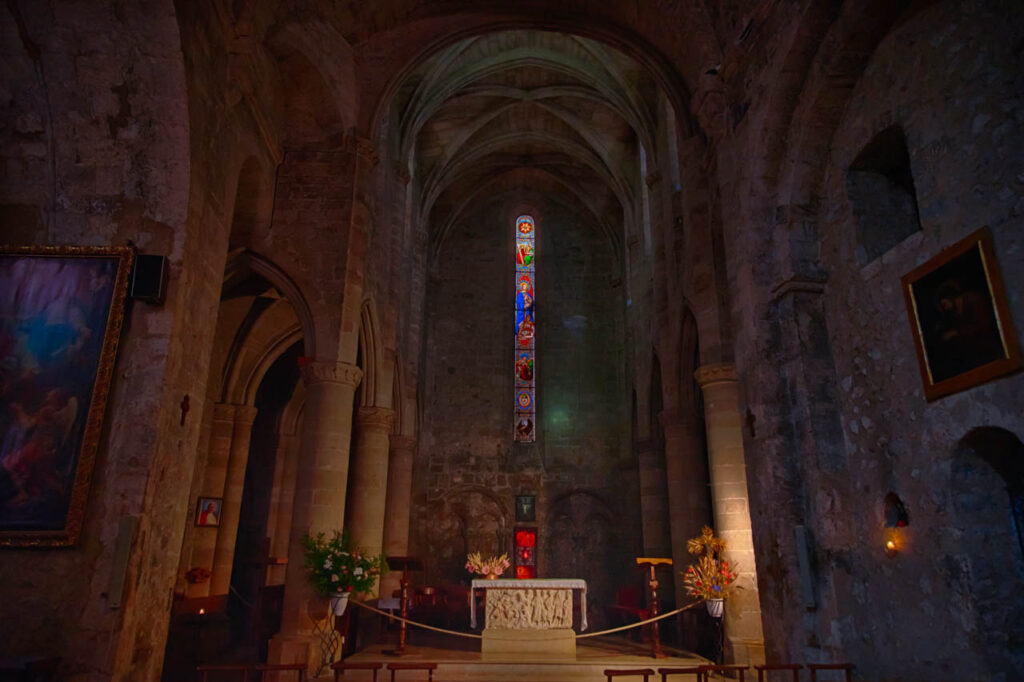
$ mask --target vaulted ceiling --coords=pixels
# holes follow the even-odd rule
[[[649,165],[659,104],[658,90],[641,66],[620,52],[590,39],[553,32],[531,31],[502,31],[462,40],[428,57],[404,79],[393,100],[389,125],[399,158],[407,159],[419,190],[421,215],[428,216],[435,248],[467,207],[499,190],[517,186],[556,194],[584,209],[615,245],[621,242],[623,224],[639,216],[642,147]]]

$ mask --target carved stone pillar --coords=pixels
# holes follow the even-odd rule
[[[699,534],[707,516],[707,477],[699,428],[695,414],[666,410],[659,415],[665,438],[665,464],[668,498],[672,555],[674,566],[673,574],[677,605],[687,603],[681,570],[691,561],[687,549],[687,541]]]
[[[213,406],[213,415],[201,496],[216,498],[223,498],[233,431],[236,405],[219,403]],[[200,527],[194,530],[191,568],[196,567],[204,568],[212,572],[218,533],[218,528]],[[188,591],[188,597],[204,597],[210,594],[210,580],[190,585]]]
[[[740,575],[737,583],[745,589],[734,591],[726,601],[726,636],[729,642],[726,654],[736,663],[762,663],[764,659],[764,641],[752,533],[736,370],[733,364],[715,364],[701,367],[694,373],[703,390],[716,533],[727,542],[726,556],[737,568]]]
[[[392,436],[390,439],[387,493],[386,497],[384,527],[383,549],[387,556],[407,556],[411,505],[413,460],[416,447],[416,439],[408,436]],[[392,571],[382,577],[380,593],[382,597],[390,597],[394,590],[398,589],[401,576],[400,571]]]
[[[371,554],[379,554],[383,548],[385,505],[387,491],[389,434],[394,420],[394,412],[390,409],[379,407],[359,408],[356,417],[355,441],[350,479],[346,528],[350,530],[355,544]]]
[[[212,574],[210,581],[210,595],[227,594],[230,583],[243,492],[253,424],[258,410],[251,406],[236,406],[224,490],[223,500],[217,535]]]
[[[317,362],[302,367],[302,378],[307,388],[302,437],[293,503],[281,629],[270,642],[269,658],[271,662],[307,661],[314,666],[319,653],[311,648],[313,624],[311,613],[325,612],[324,600],[313,592],[305,572],[302,539],[305,534],[330,533],[343,528],[355,389],[362,377],[362,371],[356,366],[341,362]]]

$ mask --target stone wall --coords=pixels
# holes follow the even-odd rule
[[[837,619],[825,629],[839,634],[853,660],[868,661],[875,642],[884,641],[898,655],[876,664],[878,675],[892,676],[912,670],[923,678],[970,676],[986,669],[990,680],[1014,670],[1024,674],[1024,558],[1013,536],[1004,484],[992,486],[987,500],[965,506],[960,499],[973,488],[955,477],[957,442],[976,426],[1000,426],[1024,438],[1024,378],[1017,375],[929,403],[924,396],[899,277],[984,224],[991,226],[1016,329],[1024,329],[1024,175],[1024,82],[1019,15],[1008,3],[958,2],[948,6],[962,20],[952,23],[947,12],[930,10],[886,39],[865,71],[836,135],[824,187],[822,260],[830,276],[825,301],[839,384],[839,409],[847,460],[841,483],[826,482],[815,493],[815,506],[823,521],[840,510],[844,521],[819,525],[816,539],[832,577],[823,584],[822,600],[834,602]],[[861,148],[876,134],[895,123],[906,133],[922,229],[861,268],[855,253],[855,206],[843,188],[845,172]],[[892,560],[881,552],[882,500],[889,490],[900,495],[912,516],[906,550]],[[899,610],[880,620],[871,603],[904,603]],[[1002,577],[995,583],[982,579],[987,564],[1002,564]],[[970,652],[934,647],[935,640],[966,642]],[[997,526],[989,516],[1002,506],[1003,516]],[[942,623],[926,628],[913,626],[935,618]],[[990,533],[1003,525],[998,538]]]
[[[427,559],[425,579],[432,584],[467,582],[470,577],[462,566],[466,552],[479,550],[486,554],[511,550],[514,495],[536,494],[540,577],[580,577],[590,581],[594,606],[608,603],[623,580],[633,581],[629,565],[641,547],[637,469],[629,449],[630,425],[625,385],[622,291],[610,275],[614,270],[610,246],[586,220],[555,203],[545,201],[535,215],[538,223],[537,328],[538,438],[535,444],[513,444],[512,337],[514,291],[512,229],[517,196],[491,201],[470,212],[444,244],[428,285],[421,440],[414,470],[412,552]]]
[[[189,175],[187,102],[181,44],[171,3],[127,4],[118,8],[11,4],[2,13],[5,51],[18,53],[5,77],[7,107],[2,128],[21,138],[19,145],[6,144],[0,203],[31,208],[4,212],[3,242],[46,244],[136,244],[141,251],[169,256],[171,274],[166,305],[156,308],[130,302],[89,493],[80,543],[72,549],[6,550],[0,556],[4,622],[22,624],[6,635],[4,655],[62,656],[61,679],[156,679],[162,657],[167,613],[187,503],[187,493],[199,419],[181,424],[178,406],[184,395],[201,396],[205,375],[206,343],[191,349],[185,361],[186,339],[205,338],[201,320],[215,312],[217,283],[211,287],[207,275],[222,266],[227,234],[206,233],[201,247],[186,225]],[[128,558],[128,575],[119,609],[111,607],[110,587],[119,522],[128,516],[139,520]]]
[[[1012,2],[943,2],[898,24],[870,55],[847,102],[837,97],[829,81],[813,69],[796,115],[809,114],[802,141],[790,139],[778,204],[767,227],[775,230],[774,251],[757,252],[759,235],[730,243],[733,285],[740,294],[736,317],[742,330],[737,347],[747,406],[746,440],[753,519],[770,656],[807,660],[852,660],[866,679],[1017,679],[1024,669],[1019,613],[1024,609],[1024,566],[1003,481],[978,455],[959,443],[975,426],[998,427],[1021,438],[1024,380],[1019,373],[930,403],[925,400],[899,277],[982,225],[991,226],[1016,329],[1024,322],[1024,255],[1020,234],[1022,206],[1021,31]],[[905,133],[922,228],[864,265],[857,256],[857,208],[849,191],[848,169],[878,132],[899,125]],[[892,491],[906,504],[910,519],[895,556],[885,554],[884,498]],[[740,205],[723,209],[755,226],[763,198],[753,193]],[[823,138],[826,162],[815,176],[814,140],[835,116],[836,130]],[[800,573],[795,525],[806,526],[810,571]],[[835,55],[853,20],[842,16],[829,33],[838,41],[822,49]],[[730,167],[728,183],[743,183],[743,170]],[[840,68],[855,70],[854,45]],[[752,159],[771,148],[753,146]],[[978,485],[991,491],[979,498]]]

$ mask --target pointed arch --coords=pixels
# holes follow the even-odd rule
[[[305,344],[305,356],[316,357],[314,320],[310,307],[297,284],[280,266],[263,256],[249,249],[241,249],[230,254],[225,270],[224,288],[228,288],[233,284],[242,280],[249,271],[263,278],[281,292],[294,309],[300,324]]]

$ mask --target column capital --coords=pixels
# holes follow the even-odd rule
[[[235,405],[234,422],[237,424],[242,424],[250,426],[254,423],[258,410],[255,406],[247,405]]]
[[[229,403],[215,403],[213,406],[213,420],[220,421],[233,422],[237,406]]]
[[[354,388],[359,385],[363,375],[362,371],[358,366],[342,362],[334,362],[312,361],[301,368],[302,381],[308,386],[321,382],[345,384]]]
[[[356,416],[356,423],[359,428],[376,428],[389,431],[394,421],[395,415],[394,411],[388,408],[380,407],[359,407]]]
[[[734,363],[719,363],[699,367],[694,374],[695,378],[702,388],[706,388],[711,385],[722,383],[733,383],[737,382],[737,375]]]
[[[392,435],[389,440],[389,447],[392,452],[399,451],[407,451],[411,453],[415,450],[417,443],[416,437],[404,435]]]

